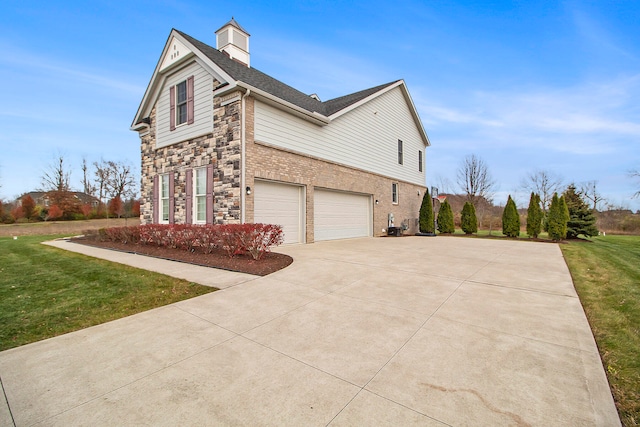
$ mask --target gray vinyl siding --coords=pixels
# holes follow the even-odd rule
[[[156,123],[157,127],[156,131],[157,139],[156,149],[182,141],[213,132],[213,80],[211,75],[196,62],[174,73],[166,79],[157,103]],[[170,87],[185,80],[192,75],[194,76],[194,123],[190,125],[185,124],[176,127],[175,131],[170,131]]]
[[[425,185],[425,172],[418,171],[418,150],[424,151],[425,146],[403,94],[401,88],[396,88],[333,120],[328,126],[318,126],[264,103],[255,101],[255,140],[337,163],[420,185]],[[403,166],[398,164],[398,139],[403,140],[404,156]]]

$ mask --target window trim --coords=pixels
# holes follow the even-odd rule
[[[187,80],[185,79],[175,85],[175,98],[174,102],[175,108],[175,128],[179,127],[188,123],[188,111]],[[185,88],[183,94],[185,98],[180,102],[181,87]],[[183,120],[181,121],[183,114],[184,116]]]
[[[419,172],[423,172],[424,167],[423,166],[423,152],[422,150],[418,150],[419,169],[418,167]]]
[[[398,183],[394,182],[392,184],[392,204],[396,205],[399,204],[399,187]]]
[[[184,125],[190,125],[194,123],[195,108],[194,101],[194,76],[191,76],[186,79],[177,83],[169,87],[169,114],[170,118],[169,123],[169,127],[170,131],[175,131],[178,127],[182,127]],[[185,93],[186,100],[178,103],[178,87],[183,84],[185,85]],[[186,102],[186,121],[178,123],[181,109],[185,104]]]
[[[207,167],[193,168],[193,194],[192,198],[193,208],[193,215],[192,222],[195,224],[206,224],[207,222]],[[198,219],[198,199],[201,198],[204,202],[203,211],[200,213],[203,215],[203,219]],[[198,194],[198,181],[199,183],[198,175],[201,174],[203,175],[199,177],[203,180],[202,187],[203,192]]]
[[[399,165],[403,165],[404,158],[403,153],[403,141],[399,139],[398,140],[398,163]]]
[[[159,174],[158,197],[158,223],[163,224],[170,224],[170,198],[170,173]],[[163,191],[165,188],[166,183],[166,196],[163,196]],[[166,199],[166,212],[164,202]],[[166,213],[166,219],[164,218]]]

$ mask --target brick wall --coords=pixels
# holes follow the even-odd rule
[[[175,172],[175,223],[185,223],[185,210],[186,170],[214,164],[214,222],[219,223],[240,223],[241,131],[239,92],[236,97],[214,98],[214,127],[211,133],[158,149],[155,148],[156,131],[155,108],[150,116],[151,120],[149,133],[141,136],[141,224],[152,223],[153,177],[158,174]]]
[[[407,233],[413,234],[418,231],[416,221],[426,187],[391,179],[380,175],[332,163],[305,155],[286,151],[263,142],[254,140],[254,109],[253,98],[248,97],[246,104],[247,125],[246,130],[246,152],[247,156],[246,173],[246,185],[254,188],[255,178],[305,185],[306,195],[306,241],[310,243],[314,241],[314,217],[313,200],[315,187],[331,189],[372,195],[373,203],[373,232],[375,236],[385,235],[388,224],[388,213],[395,215],[395,225],[399,227],[404,220],[409,227]],[[253,222],[253,196],[246,196],[247,209],[246,216],[247,222]],[[392,186],[394,182],[399,186],[399,204],[392,204]]]

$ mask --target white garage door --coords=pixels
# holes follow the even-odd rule
[[[371,236],[372,229],[371,196],[351,193],[314,189],[314,236],[315,241]]]
[[[304,242],[303,237],[303,222],[302,187],[293,185],[262,181],[256,181],[254,185],[254,223],[277,224],[283,226],[284,236],[284,243],[299,243]]]

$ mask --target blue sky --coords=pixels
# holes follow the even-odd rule
[[[640,200],[630,198],[640,185],[628,176],[629,169],[640,169],[640,5],[637,1],[490,1],[430,2],[338,1],[334,2],[234,1],[226,5],[209,1],[3,1],[0,5],[0,80],[4,82],[0,112],[0,197],[8,199],[39,187],[41,175],[57,155],[63,154],[72,167],[71,185],[81,189],[81,159],[125,161],[139,168],[139,138],[129,127],[171,29],[176,28],[215,47],[214,31],[233,16],[250,34],[251,65],[306,93],[317,93],[322,101],[400,78],[405,79],[432,145],[427,151],[427,185],[441,185],[446,181],[455,182],[455,172],[464,156],[475,153],[485,160],[497,182],[496,203],[504,203],[509,192],[525,208],[529,198],[518,185],[527,173],[540,168],[561,175],[567,183],[597,180],[599,190],[612,203],[639,210]]]

